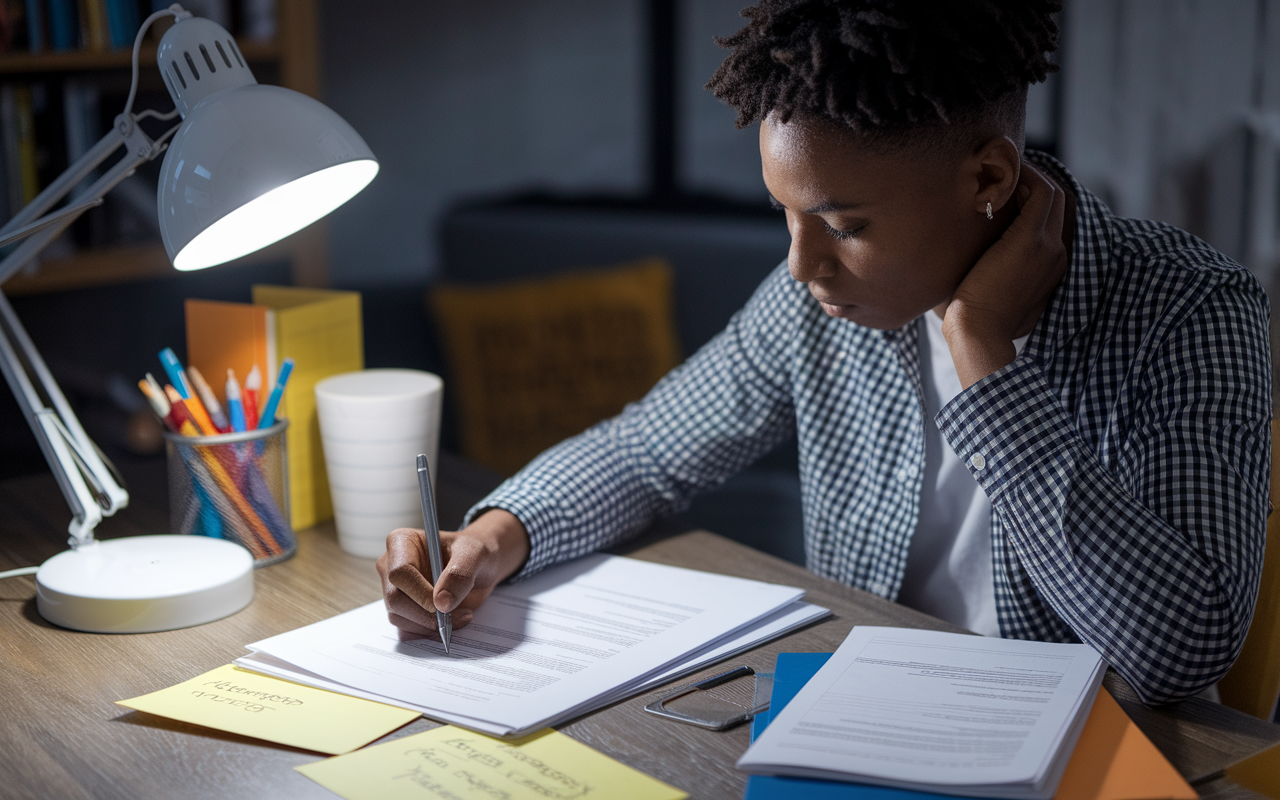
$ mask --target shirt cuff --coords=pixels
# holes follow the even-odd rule
[[[1056,394],[1050,389],[1039,365],[1029,356],[1023,356],[967,388],[941,409],[935,419],[938,428],[959,458],[993,503],[1021,477],[1059,461],[1065,449],[1073,446],[1074,429]]]
[[[511,481],[507,481],[470,509],[464,517],[463,527],[469,526],[482,512],[492,509],[504,510],[516,516],[525,528],[530,542],[530,552],[524,566],[506,582],[517,582],[533,575],[555,562],[555,550],[552,545],[553,537],[549,534],[553,529],[556,515],[553,504],[537,494],[511,486]]]

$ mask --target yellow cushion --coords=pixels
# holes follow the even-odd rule
[[[621,411],[626,403],[637,400],[680,360],[672,313],[672,272],[665,260],[650,259],[624,266],[564,274],[544,279],[481,286],[441,285],[430,294],[450,367],[451,385],[446,388],[459,412],[464,456],[510,475],[541,451]]]

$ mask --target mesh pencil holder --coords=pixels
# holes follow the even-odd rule
[[[250,551],[258,568],[290,558],[296,551],[297,543],[290,522],[285,430],[289,424],[286,418],[265,429],[236,433],[194,437],[166,432],[172,533],[203,535],[236,541]]]

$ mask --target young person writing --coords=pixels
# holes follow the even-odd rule
[[[1057,45],[1056,2],[1021,0],[926,2],[764,0],[744,12],[748,25],[721,43],[733,50],[707,86],[748,125],[759,121],[764,182],[792,232],[788,261],[770,275],[722,333],[621,414],[547,451],[473,509],[463,530],[444,534],[449,566],[433,588],[420,531],[395,530],[379,565],[391,620],[406,638],[432,634],[434,607],[454,611],[454,627],[463,627],[496,584],[618,542],[720,483],[790,436],[798,437],[808,568],[816,573],[910,605],[987,635],[1089,643],[1150,703],[1186,697],[1217,681],[1231,665],[1248,630],[1260,575],[1269,482],[1270,373],[1266,298],[1252,275],[1199,240],[1166,224],[1117,218],[1054,159],[1023,149],[1026,89],[1052,69],[1045,56]]]

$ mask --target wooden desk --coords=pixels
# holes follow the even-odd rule
[[[380,593],[372,562],[343,554],[331,523],[301,533],[297,557],[257,572],[255,602],[233,617],[193,629],[140,635],[94,635],[63,630],[46,623],[36,612],[33,577],[0,580],[0,798],[83,798],[137,800],[144,798],[334,798],[332,794],[290,769],[321,756],[129,711],[112,702],[160,689],[227,663],[244,653],[243,645],[379,599]],[[731,660],[768,672],[778,651],[833,651],[855,623],[947,629],[947,624],[863,592],[813,576],[800,568],[704,531],[648,536],[621,551],[641,559],[805,587],[808,600],[833,609],[835,617]],[[749,743],[746,726],[720,734],[667,721],[641,712],[653,693],[618,703],[563,727],[563,731],[613,757],[689,792],[695,798],[741,798],[746,777],[731,766]],[[1225,766],[1280,741],[1280,728],[1198,699],[1155,711],[1137,704],[1131,691],[1112,673],[1106,683],[1137,723],[1207,798],[1258,797],[1217,777]],[[64,549],[69,512],[48,475],[0,482],[0,570],[36,564]],[[100,527],[102,538],[168,531],[167,503],[162,462],[129,468],[133,505]],[[441,457],[438,493],[443,524],[455,526],[467,506],[492,486],[493,476],[456,459]],[[421,718],[387,737],[394,738],[437,726]]]

